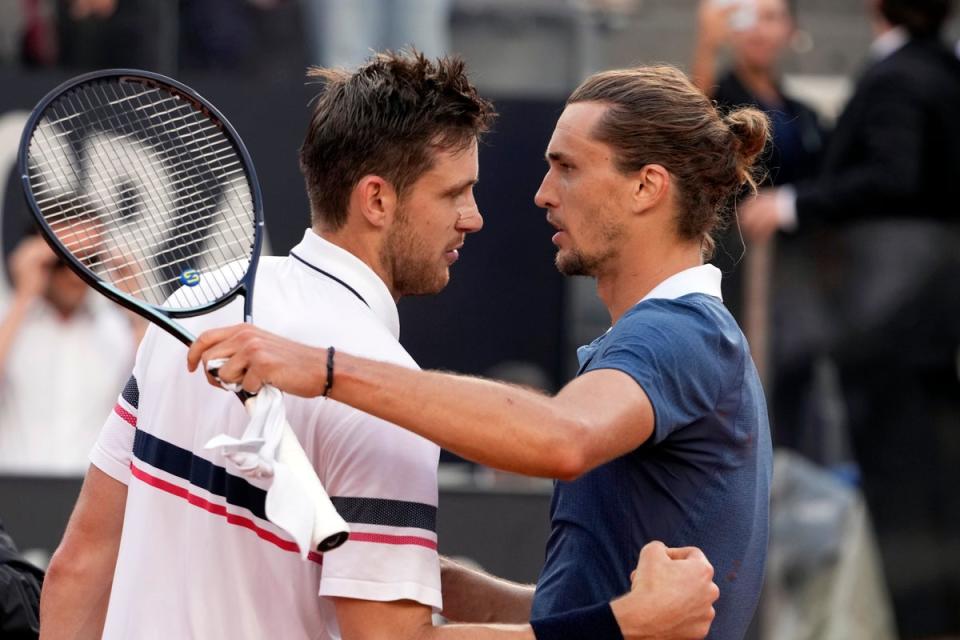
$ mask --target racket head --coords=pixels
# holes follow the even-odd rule
[[[120,304],[152,320],[168,325],[167,319],[201,314],[225,305],[242,291],[245,298],[244,317],[249,320],[254,279],[263,237],[263,199],[252,161],[236,131],[219,110],[190,88],[161,74],[131,69],[111,69],[80,75],[56,87],[36,105],[23,131],[17,165],[28,206],[48,243],[70,268],[94,288]],[[174,333],[186,342],[188,334],[174,326]]]

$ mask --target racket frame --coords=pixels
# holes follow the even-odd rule
[[[253,288],[263,242],[264,226],[262,194],[251,157],[235,129],[218,109],[191,88],[173,79],[157,73],[135,69],[117,68],[96,71],[80,75],[64,82],[45,95],[30,114],[22,134],[18,156],[18,167],[24,195],[33,217],[41,229],[41,235],[56,254],[70,265],[71,270],[92,287],[116,303],[159,325],[188,347],[196,338],[173,319],[201,315],[224,306],[241,293],[244,299],[244,322],[252,322]],[[96,80],[109,78],[126,79],[160,87],[185,99],[220,128],[241,159],[251,193],[254,221],[254,240],[249,267],[245,274],[234,287],[213,302],[198,307],[170,310],[137,299],[100,278],[84,265],[64,246],[46,220],[33,194],[29,176],[28,157],[30,144],[38,123],[52,103],[68,92]]]

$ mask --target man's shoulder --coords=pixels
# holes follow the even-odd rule
[[[617,349],[625,345],[638,345],[648,352],[680,354],[686,359],[704,357],[714,358],[719,354],[722,360],[740,359],[745,348],[745,339],[735,320],[719,299],[706,294],[696,293],[673,299],[653,299],[642,301],[625,314],[611,331],[606,341],[605,350]]]
[[[890,87],[897,86],[902,90],[919,92],[932,89],[942,90],[960,86],[960,61],[952,51],[941,42],[930,39],[922,39],[909,42],[891,55],[877,63],[866,75],[863,89],[889,92]]]

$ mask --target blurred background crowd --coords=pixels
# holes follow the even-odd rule
[[[744,198],[737,217],[719,239],[714,262],[724,271],[724,300],[740,321],[764,377],[777,453],[767,587],[752,633],[755,638],[960,638],[960,85],[960,25],[944,0],[0,0],[0,516],[29,560],[42,567],[59,539],[100,427],[129,371],[143,325],[88,291],[31,231],[14,168],[19,136],[33,103],[62,80],[83,71],[109,67],[143,68],[175,76],[218,104],[249,146],[263,186],[270,252],[281,255],[295,243],[309,219],[295,156],[314,89],[303,81],[308,64],[353,67],[377,49],[415,46],[429,55],[463,55],[481,92],[494,99],[502,116],[481,150],[481,177],[476,196],[488,222],[483,233],[470,240],[448,290],[436,298],[401,301],[402,340],[421,365],[487,375],[553,391],[575,373],[575,348],[604,332],[610,323],[587,278],[564,279],[553,270],[549,228],[531,200],[543,173],[542,153],[567,94],[590,72],[637,63],[666,62],[680,66],[721,107],[758,104],[773,121],[773,139],[764,157],[766,176],[759,198]],[[439,533],[441,552],[470,556],[493,571],[521,581],[536,578],[546,534],[549,485],[493,472],[443,455]],[[27,567],[7,537],[0,535],[0,566]],[[41,574],[31,569],[24,580],[34,585]]]

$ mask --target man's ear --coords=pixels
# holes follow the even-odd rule
[[[360,179],[354,188],[351,197],[354,209],[358,211],[370,225],[380,228],[389,225],[392,221],[396,211],[398,200],[396,190],[390,182],[377,175],[367,175]]]
[[[661,165],[655,164],[649,164],[637,171],[632,196],[635,209],[639,214],[657,207],[669,197],[672,181],[670,173]]]

